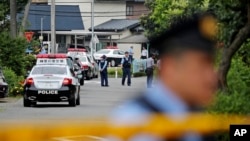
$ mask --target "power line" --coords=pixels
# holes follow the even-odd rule
[[[86,13],[91,14],[91,12],[82,12],[68,11],[64,11],[56,10],[56,12],[61,13],[81,13],[85,14]],[[116,11],[102,12],[98,11],[100,12],[94,12],[97,13],[103,14],[110,13],[125,13],[128,11]],[[131,11],[135,13],[144,12],[150,12],[150,10],[139,10],[137,11]],[[34,11],[45,12],[51,12],[48,10],[40,10],[30,9],[30,11]]]
[[[89,16],[78,15],[66,14],[66,13],[61,15],[57,14],[55,15],[57,16],[61,17],[59,16],[64,17],[91,17],[91,15]],[[115,17],[128,16],[125,14],[123,15],[111,15],[103,16],[105,15],[100,16],[96,15],[95,17]],[[37,13],[31,13],[31,12],[28,14],[33,15],[48,16],[50,16],[50,14],[46,13],[47,14]],[[144,14],[135,14],[133,15],[128,15],[131,16],[140,16]]]

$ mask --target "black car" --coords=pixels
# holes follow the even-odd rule
[[[8,85],[1,71],[0,72],[0,98],[4,98],[8,96]]]

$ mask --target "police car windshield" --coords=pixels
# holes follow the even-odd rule
[[[99,54],[109,54],[110,52],[110,50],[104,49],[105,50],[101,50],[95,53]]]
[[[40,67],[35,67],[32,72],[32,75],[47,74],[52,74],[63,75],[67,74],[67,72],[66,67],[49,66],[42,66]]]
[[[79,58],[81,62],[87,62],[87,61],[86,57],[81,57]]]
[[[5,82],[3,78],[0,77],[0,83],[4,83]]]

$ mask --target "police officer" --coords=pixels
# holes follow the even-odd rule
[[[216,27],[216,21],[212,15],[207,13],[197,14],[190,17],[181,17],[172,24],[169,29],[156,38],[150,41],[150,46],[159,51],[160,59],[161,60],[160,67],[158,74],[158,81],[154,88],[148,89],[139,96],[138,97],[127,102],[113,113],[112,118],[113,123],[128,125],[143,124],[148,121],[147,117],[152,114],[157,113],[167,114],[173,121],[177,120],[192,112],[200,112],[202,108],[210,104],[216,89],[217,83],[214,65],[215,55],[215,43],[214,38]],[[177,140],[190,141],[200,141],[213,140],[213,138],[207,138],[197,133],[191,132],[177,138]],[[144,140],[151,141],[166,140],[163,138],[151,135],[143,134],[130,139],[135,141]],[[161,125],[165,127],[169,125]]]
[[[146,70],[147,80],[147,87],[150,88],[152,87],[153,76],[154,70],[155,65],[154,62],[155,57],[154,54],[150,54],[149,58],[147,59],[146,60],[146,68],[145,72]]]
[[[108,84],[108,74],[107,69],[108,65],[107,67],[108,63],[106,59],[106,57],[104,54],[101,58],[101,61],[99,63],[99,68],[101,79],[101,86],[104,87],[104,86],[106,87],[110,86]]]
[[[129,54],[126,50],[125,55],[125,57],[121,60],[121,64],[123,72],[122,83],[123,86],[124,84],[127,76],[127,85],[130,86],[131,86],[131,65],[132,61],[129,56]]]

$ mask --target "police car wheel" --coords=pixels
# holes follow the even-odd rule
[[[79,92],[76,100],[76,105],[80,105],[80,95]]]
[[[80,84],[81,86],[84,85],[84,78],[80,79]]]
[[[26,107],[30,107],[31,105],[31,101],[27,99],[23,98],[23,106]]]
[[[76,105],[76,103],[75,94],[73,95],[69,98],[69,106],[75,107]]]

